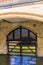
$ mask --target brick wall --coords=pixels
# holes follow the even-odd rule
[[[22,26],[32,31],[37,34],[37,55],[39,56],[43,56],[43,23],[37,21],[33,21],[29,20],[28,22],[21,22],[17,23],[19,22],[13,23],[11,23],[0,21],[0,54],[7,54],[7,42],[6,39],[7,41],[7,36],[11,31],[20,26]]]

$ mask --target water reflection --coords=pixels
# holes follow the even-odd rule
[[[21,56],[10,56],[10,65],[36,65],[36,57],[28,56],[22,56],[22,58],[21,60]],[[22,64],[21,62],[22,61]]]

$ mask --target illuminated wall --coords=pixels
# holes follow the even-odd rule
[[[43,24],[40,22],[39,21],[31,21],[31,20],[28,21],[27,22],[23,22],[23,21],[18,23],[17,21],[16,23],[9,23],[9,22],[0,21],[0,54],[3,54],[3,55],[0,55],[0,65],[8,65],[9,64],[9,55],[4,55],[7,54],[8,52],[7,50],[9,49],[7,48],[7,36],[11,31],[19,27],[20,25],[32,31],[37,34],[37,55],[42,57],[43,56],[43,33],[42,32],[43,32],[42,28],[43,29]],[[10,58],[14,58],[11,56]],[[12,61],[12,59],[10,61]],[[41,61],[41,63],[43,62]],[[30,60],[27,58],[27,59]],[[28,61],[27,62],[28,63]],[[2,63],[2,62],[4,62]],[[11,63],[12,64],[12,62]],[[41,64],[39,63],[41,65]],[[42,59],[41,59],[42,60]],[[14,60],[15,61],[15,60]],[[33,61],[33,60],[32,60]],[[35,60],[34,60],[35,61]],[[18,61],[19,62],[19,61]],[[23,61],[24,62],[24,61]],[[42,65],[43,65],[43,64]]]
[[[42,34],[43,30],[42,31],[43,27],[43,24],[40,22],[34,21],[30,21],[26,23],[26,22],[21,23],[23,22],[15,23],[9,23],[1,21],[0,22],[0,51],[1,49],[0,54],[7,54],[7,40],[6,42],[7,38],[7,35],[13,30],[18,27],[20,26],[18,25],[20,25],[29,29],[35,33],[37,33],[37,55],[39,56],[43,56],[43,32]],[[3,48],[3,49],[2,50],[2,48]]]

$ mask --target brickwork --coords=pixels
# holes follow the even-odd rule
[[[11,31],[20,26],[24,27],[32,31],[37,34],[37,55],[39,56],[43,56],[43,24],[41,22],[35,21],[31,21],[31,20],[27,22],[21,22],[17,23],[19,22],[13,23],[11,23],[0,21],[0,54],[7,54],[7,36]]]

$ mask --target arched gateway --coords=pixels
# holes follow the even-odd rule
[[[7,37],[8,45],[8,54],[10,54],[10,65],[36,65],[36,61],[37,51],[36,47],[37,49],[37,45],[36,41],[37,43],[37,38],[36,34],[35,34],[31,31],[25,28],[20,26],[20,27],[17,28],[9,33]]]

